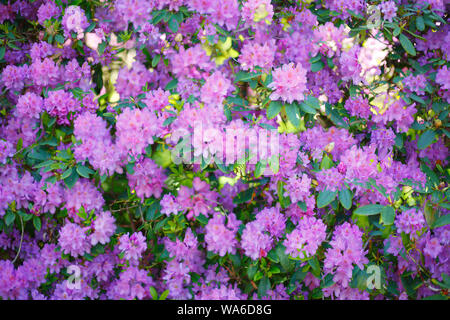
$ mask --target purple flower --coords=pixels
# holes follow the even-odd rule
[[[389,0],[391,1],[386,1],[382,2],[378,5],[379,9],[380,9],[384,16],[384,19],[390,22],[392,22],[392,21],[394,17],[395,19],[398,7],[398,5],[394,2],[396,1]]]
[[[279,68],[273,71],[273,82],[268,85],[273,91],[270,97],[273,100],[282,100],[286,102],[291,103],[295,100],[299,101],[303,101],[305,97],[304,94],[306,90],[306,70],[299,64],[295,65],[292,63],[286,64]]]
[[[70,32],[74,32],[77,33],[78,37],[82,38],[82,34],[89,25],[89,23],[86,18],[84,10],[78,6],[73,5],[66,8],[62,21],[62,24],[66,38],[70,36]]]
[[[146,239],[142,233],[143,232],[135,232],[130,237],[129,233],[122,235],[119,240],[119,244],[118,248],[124,253],[124,258],[134,265],[138,263],[140,258],[141,258],[143,253],[147,248]]]
[[[90,251],[91,244],[87,237],[86,233],[88,229],[87,227],[81,227],[75,223],[67,222],[60,230],[58,243],[64,253],[72,255],[74,257],[82,256]]]
[[[152,196],[158,198],[162,195],[162,190],[166,177],[162,168],[161,168],[151,159],[146,158],[141,162],[135,163],[134,170],[135,172],[132,174],[128,174],[128,181],[131,189],[135,191],[137,196],[138,196],[143,200]]]
[[[206,241],[208,250],[217,253],[221,256],[225,256],[227,253],[234,254],[236,250],[237,243],[238,243],[236,239],[237,225],[230,225],[229,221],[227,226],[225,223],[225,216],[220,214],[216,214],[212,219],[210,219],[205,229],[206,230],[205,241]],[[234,213],[229,215],[235,217]]]
[[[283,243],[286,248],[286,254],[289,254],[291,257],[305,259],[314,255],[321,244],[326,238],[326,226],[321,220],[314,217],[307,217],[307,216],[300,220],[296,228],[291,233],[286,236],[286,240]]]
[[[90,236],[92,246],[98,244],[96,243],[104,244],[108,243],[110,238],[113,234],[116,228],[115,224],[115,220],[109,211],[105,211],[97,216],[93,223],[93,232]]]
[[[410,235],[415,238],[417,237],[417,232],[422,230],[425,226],[425,220],[422,212],[416,209],[409,209],[396,216],[395,225],[399,234],[403,232]]]
[[[38,21],[41,25],[44,25],[44,22],[47,20],[60,15],[61,11],[61,9],[52,1],[47,1],[46,3],[42,4],[39,8],[37,13]]]
[[[273,244],[273,240],[272,237],[265,233],[263,227],[259,221],[254,221],[247,224],[242,234],[241,245],[244,250],[244,254],[255,260],[259,259],[266,256],[271,249]]]
[[[160,202],[161,208],[161,213],[165,214],[168,216],[171,214],[177,214],[182,208],[175,200],[174,196],[170,194],[165,194],[167,195],[164,195]]]

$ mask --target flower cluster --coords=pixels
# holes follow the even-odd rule
[[[69,299],[266,299],[448,299],[450,242],[449,207],[450,16],[443,0],[413,1],[338,0],[322,1],[237,0],[122,0],[102,1],[10,0],[0,3],[0,300],[15,299],[56,300]]]

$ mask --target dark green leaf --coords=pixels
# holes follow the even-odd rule
[[[72,170],[72,172],[70,176],[64,179],[64,182],[66,186],[70,189],[74,186],[77,181],[79,177],[78,172],[77,174],[76,170]]]
[[[179,27],[179,23],[176,18],[175,16],[172,16],[169,21],[168,24],[170,30],[175,33],[177,32]]]
[[[281,110],[283,105],[281,101],[271,101],[267,109],[267,117],[268,119],[272,119],[276,117]]]
[[[233,203],[235,204],[239,204],[247,202],[251,200],[254,189],[255,188],[249,188],[242,191],[233,199]]]
[[[61,179],[65,179],[71,175],[72,173],[73,168],[72,167],[68,169],[61,175]]]
[[[260,282],[259,280],[258,290],[258,294],[260,298],[261,298],[265,296],[268,290],[270,290],[271,286],[269,278],[268,278],[265,276],[261,278]]]
[[[157,66],[158,62],[160,61],[161,55],[157,54],[159,55],[155,55],[152,60],[152,66],[153,68]]]
[[[381,220],[384,225],[391,225],[394,223],[395,217],[395,209],[390,206],[385,206],[381,211]]]
[[[413,56],[417,55],[416,54],[416,51],[414,46],[412,42],[410,41],[408,37],[403,34],[400,34],[399,39],[402,46],[407,53]]]
[[[343,207],[348,210],[351,208],[352,204],[352,200],[353,196],[351,191],[348,189],[346,188],[339,191],[339,200]]]
[[[313,72],[317,72],[323,69],[325,65],[321,60],[318,61],[311,64],[311,71]]]
[[[39,217],[35,216],[33,218],[33,225],[36,230],[39,231],[41,230],[41,221]]]
[[[374,215],[380,213],[381,211],[384,207],[383,205],[375,204],[369,204],[371,205],[367,205],[357,208],[354,212],[354,214],[359,215]]]
[[[65,40],[64,38],[65,37],[59,34],[58,33],[55,37],[55,39],[58,43],[63,44]]]
[[[165,90],[171,90],[177,87],[178,81],[178,79],[174,79],[172,80],[166,85]]]
[[[448,214],[443,216],[442,216],[437,219],[436,220],[433,225],[432,227],[435,228],[441,227],[446,225],[450,224],[450,214]]]
[[[416,19],[416,26],[419,31],[424,31],[425,27],[425,23],[423,18],[422,16],[418,16]]]
[[[13,212],[9,212],[5,215],[4,219],[7,226],[11,225],[14,222],[15,218],[15,214]]]
[[[322,208],[329,204],[336,198],[337,192],[338,191],[334,191],[324,190],[320,192],[317,198],[317,206],[318,208]]]
[[[428,130],[424,132],[423,132],[417,141],[417,148],[420,150],[426,149],[434,140],[436,134],[434,130]]]
[[[81,176],[85,178],[89,178],[91,173],[92,174],[96,172],[93,170],[83,165],[81,165],[79,164],[76,169],[77,173]]]
[[[250,72],[240,71],[236,74],[234,83],[239,82],[247,82],[254,78],[262,74],[259,72]]]
[[[291,104],[289,104],[285,105],[285,110],[288,118],[291,123],[296,127],[298,127],[300,124],[300,113],[298,105],[295,103]]]

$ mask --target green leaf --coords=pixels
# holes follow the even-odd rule
[[[448,300],[448,297],[441,294],[436,294],[434,295],[428,296],[423,298],[422,300]]]
[[[155,55],[152,60],[152,64],[151,62],[153,68],[156,67],[160,60],[161,56],[162,55],[157,54],[159,55]]]
[[[330,273],[331,274],[327,274],[322,280],[320,287],[322,288],[326,288],[332,286],[335,282],[333,280],[334,275]]]
[[[417,148],[420,150],[426,149],[434,140],[436,134],[434,130],[426,130],[428,131],[423,132],[417,141]]]
[[[402,46],[407,53],[413,56],[415,56],[416,55],[416,51],[413,44],[409,39],[408,37],[403,34],[400,34],[399,39]]]
[[[271,101],[267,109],[267,117],[268,119],[272,119],[276,117],[281,110],[283,105],[281,101]]]
[[[313,72],[317,72],[323,69],[325,65],[320,59],[319,61],[313,62],[311,65],[311,71]]]
[[[374,215],[380,213],[384,207],[383,205],[375,204],[369,204],[371,205],[367,205],[357,208],[354,212],[354,214],[359,215]]]
[[[92,22],[85,31],[87,33],[91,32],[95,28],[96,24],[95,22]]]
[[[395,209],[390,206],[385,206],[381,211],[381,222],[385,225],[391,225],[394,223],[395,217]]]
[[[450,224],[450,214],[449,214],[442,216],[437,219],[436,220],[433,225],[432,228],[436,228],[444,226]]]
[[[425,23],[423,18],[422,16],[418,16],[416,19],[416,26],[419,31],[424,31],[425,27]]]
[[[65,179],[71,175],[72,173],[73,168],[71,167],[69,168],[61,175],[61,179]]]
[[[239,204],[247,202],[251,200],[253,194],[254,188],[249,188],[242,191],[233,199],[233,203],[235,204]]]
[[[41,221],[39,217],[35,216],[33,218],[33,225],[37,231],[40,231],[41,229]]]
[[[331,192],[333,191],[326,190],[324,190],[320,192],[317,198],[317,206],[318,208],[322,208],[329,204],[336,198],[337,192],[337,191]]]
[[[287,272],[291,272],[293,271],[295,267],[295,263],[289,259],[289,258],[285,251],[286,249],[284,246],[280,245],[276,247],[276,252],[279,258],[281,266],[282,266],[286,273]]]
[[[348,210],[350,209],[352,205],[352,201],[353,195],[351,191],[347,188],[346,188],[339,191],[339,200],[343,207]]]
[[[176,18],[175,16],[172,16],[169,21],[168,24],[170,30],[175,33],[178,31],[179,27],[179,23]]]
[[[270,281],[268,277],[265,276],[261,278],[260,282],[259,280],[258,290],[258,294],[260,298],[264,297],[266,294],[269,289],[270,291],[271,286]]]
[[[285,109],[287,116],[289,120],[295,127],[299,127],[300,123],[300,112],[297,104],[293,103],[295,104],[289,104],[285,105]]]
[[[310,95],[305,99],[304,103],[311,107],[315,109],[320,109],[320,101],[315,97]]]
[[[408,96],[413,100],[417,102],[425,105],[427,104],[425,100],[424,100],[420,97],[413,93]]]
[[[16,146],[16,152],[18,152],[22,149],[23,145],[23,140],[24,139],[20,138],[19,139]]]
[[[106,41],[104,41],[100,43],[97,48],[98,52],[98,53],[100,56],[103,55],[104,52],[108,44]]]
[[[250,72],[240,71],[236,74],[234,82],[247,82],[254,78],[255,78],[262,74],[263,73],[257,72]]]
[[[167,297],[169,293],[169,290],[165,290],[161,295],[159,298],[159,300],[165,300]]]
[[[53,160],[48,160],[43,162],[42,162],[39,164],[34,166],[35,169],[37,169],[49,166],[55,163]]]
[[[59,34],[58,33],[55,37],[55,39],[58,43],[63,44],[65,40],[64,38],[65,37]]]
[[[300,103],[300,109],[304,111],[305,113],[314,114],[312,115],[316,114],[316,109],[315,109],[309,105],[304,102]]]
[[[93,170],[83,165],[78,165],[76,169],[77,173],[81,176],[85,178],[89,178],[91,173],[92,174],[96,172]]]
[[[168,83],[167,84],[165,88],[165,90],[171,90],[176,88],[178,83],[178,79],[174,79],[172,80]]]
[[[325,155],[322,159],[321,163],[320,164],[320,168],[321,170],[325,169],[329,169],[333,166],[333,162],[329,156],[327,155]]]
[[[152,20],[152,24],[156,24],[160,22],[164,17],[165,15],[165,11],[160,11],[162,12],[156,13],[157,14],[153,15]]]
[[[270,250],[267,256],[268,259],[275,263],[279,263],[279,258],[275,250],[271,250],[271,252]]]
[[[156,290],[152,285],[149,290],[152,298],[153,300],[157,300],[158,299],[158,295]]]
[[[89,217],[88,216],[83,206],[81,206],[77,213],[78,216],[84,220],[85,220]]]
[[[396,24],[394,26],[393,32],[393,36],[397,37],[401,32],[401,31],[400,27]]]
[[[4,219],[7,226],[11,225],[14,222],[15,218],[15,214],[13,212],[9,212],[5,215]]]
[[[247,275],[249,279],[253,280],[256,273],[258,269],[257,265],[250,265],[247,270]]]
[[[79,177],[78,172],[77,174],[76,170],[72,170],[72,172],[70,176],[64,179],[64,182],[66,186],[70,189],[72,188],[77,181]]]
[[[163,126],[167,126],[171,124],[176,118],[177,117],[168,117],[168,118],[164,120],[163,125]]]
[[[315,256],[313,257],[315,258],[308,260],[308,264],[310,265],[312,269],[312,273],[317,277],[321,276],[320,275],[320,265],[317,257]]]
[[[3,59],[5,54],[5,49],[7,49],[3,46],[1,47],[0,48],[0,60],[1,60]]]

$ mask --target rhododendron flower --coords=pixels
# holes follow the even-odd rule
[[[306,71],[300,64],[294,65],[292,62],[279,68],[273,71],[273,82],[268,85],[268,87],[274,90],[271,95],[270,98],[274,100],[282,100],[291,104],[294,100],[299,101],[303,101],[305,97],[304,94],[306,91]]]

